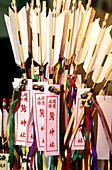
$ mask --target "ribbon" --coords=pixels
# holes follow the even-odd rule
[[[67,148],[67,161],[66,170],[69,170],[70,164],[71,152],[71,148],[69,148],[69,143],[68,141]]]
[[[104,170],[108,170],[108,160],[104,160]]]
[[[68,78],[67,81],[67,93],[68,91],[67,96],[65,102],[68,114],[70,117],[70,114],[68,106],[68,102],[70,98],[70,86]]]
[[[75,167],[76,165],[76,161],[79,157],[79,160],[81,160],[85,152],[86,146],[86,145],[85,145],[83,150],[76,150],[74,155],[73,164]],[[83,138],[84,138],[85,142],[85,144],[86,144],[87,138],[87,134],[86,121],[85,114],[84,114],[83,121],[82,130],[81,130]],[[86,113],[85,111],[85,107],[84,109],[84,113]]]
[[[10,160],[10,169],[14,168],[13,167],[14,161],[14,128],[13,124],[14,126],[13,120],[14,122],[14,117],[13,116],[18,109],[20,105],[20,99],[21,91],[15,91],[14,89],[12,100],[12,104],[10,112],[9,116],[10,114],[10,116],[8,120],[10,121],[9,124],[9,133],[8,131],[9,135],[8,133],[9,138],[8,138],[10,141],[9,146]],[[18,158],[16,150],[15,152],[16,158]]]
[[[27,158],[27,169],[28,167],[28,163],[29,157],[33,154],[34,150],[36,143],[35,145],[36,141],[35,129],[34,122],[33,125],[33,143],[28,153]],[[31,162],[30,166],[32,166],[32,159]]]
[[[62,62],[60,62],[60,78],[59,82],[61,82],[62,74]]]
[[[78,157],[79,151],[77,150],[76,149],[74,155],[73,160],[73,164],[72,162],[73,169],[76,169],[76,161]]]
[[[58,77],[59,67],[59,63],[56,67],[56,71],[55,80],[56,85],[57,83]]]
[[[38,83],[38,76],[36,75],[34,75],[34,79],[37,80]]]
[[[94,170],[98,170],[97,165],[97,158],[95,149],[94,138],[93,126],[93,122],[92,117],[91,106],[90,108],[90,126],[91,140],[91,147],[93,159],[92,162],[93,160],[93,164]]]
[[[59,155],[58,166],[57,165],[57,170],[61,170],[62,168],[62,164],[61,155]]]
[[[27,158],[27,169],[29,169],[28,164],[29,157],[31,156],[31,160],[30,167],[32,170],[33,159],[36,151],[37,153],[37,165],[39,170],[41,170],[41,163],[39,155],[39,152],[37,146],[36,138],[35,127],[34,122],[33,124],[33,143],[29,151]]]
[[[50,169],[53,170],[54,170],[54,163],[53,156],[51,156],[51,162]]]
[[[43,151],[43,170],[46,170],[45,163],[45,155]]]

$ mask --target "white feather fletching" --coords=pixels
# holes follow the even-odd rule
[[[21,62],[18,51],[17,50],[16,46],[14,42],[13,33],[11,25],[10,17],[9,17],[6,15],[4,15],[5,21],[7,27],[9,38],[11,43],[12,49],[14,56],[15,62],[17,65],[21,65]]]
[[[104,58],[108,48],[111,41],[110,31],[112,27],[112,26],[109,26],[106,30],[103,40],[98,51],[97,58],[95,62],[94,71],[92,77],[93,81],[95,81],[97,75],[99,70]],[[104,74],[102,77],[102,73],[101,73],[99,78],[97,82],[98,83],[99,83],[103,80],[104,76]],[[104,63],[104,67],[103,70],[105,68],[105,64]],[[107,62],[108,58],[107,59],[105,63]]]
[[[59,15],[60,8],[61,10],[61,5],[63,0],[57,0],[57,12]]]
[[[32,51],[34,60],[38,63],[38,48],[37,35],[37,20],[36,15],[32,8],[30,10],[30,23],[32,30]]]
[[[64,11],[57,17],[56,22],[56,27],[55,42],[54,57],[54,65],[57,63],[59,58],[61,46],[62,39],[64,26],[65,14],[66,16],[67,11]]]
[[[98,82],[101,82],[104,78],[108,70],[112,64],[112,50],[111,48],[111,52],[110,52],[108,57],[106,61],[102,71],[99,78]],[[110,77],[109,76],[109,78],[110,78]]]
[[[66,0],[65,9],[65,10],[69,10],[70,6],[71,0]]]
[[[24,60],[26,61],[28,57],[28,34],[27,25],[27,21],[26,10],[24,6],[19,12],[18,15],[20,29],[22,41],[23,50],[24,56]]]
[[[46,7],[41,13],[41,30],[42,44],[42,63],[45,64],[47,63],[46,55],[47,53],[47,35],[46,37],[47,33],[47,28],[46,30],[47,26],[47,22],[46,13]]]
[[[46,60],[49,64],[50,62],[50,57],[52,54],[52,38],[53,26],[53,22],[52,13],[50,9],[49,8],[49,13],[47,17],[47,52],[46,56],[47,56]]]
[[[90,37],[88,41],[84,42],[89,44],[89,48],[88,51],[87,56],[84,57],[86,57],[83,68],[84,68],[84,69],[86,73],[91,57],[96,44],[99,33],[100,32],[99,19],[96,19],[95,21],[91,23],[89,29],[90,27],[90,34],[86,36],[89,37]],[[83,52],[82,50],[82,54],[83,56]],[[91,27],[92,24],[92,29]],[[89,71],[91,71],[90,69]]]
[[[83,14],[85,11],[83,6],[82,3],[80,9],[78,6],[78,8],[75,12],[75,20],[73,32],[72,41],[71,47],[71,51],[70,58],[73,54],[74,55],[77,42],[77,38],[80,30],[82,18],[83,16]]]
[[[90,8],[88,12],[87,10],[87,14],[85,19],[84,24],[81,35],[82,36],[78,38],[78,43],[75,53],[76,53],[75,62],[76,64],[78,59],[78,58],[81,48],[84,37],[87,29],[87,25],[88,26],[91,14],[91,12],[92,8]],[[86,12],[86,11],[85,10],[85,12]],[[82,20],[82,22],[83,22],[83,21]],[[80,36],[80,35],[79,34],[79,36]]]
[[[11,23],[11,25],[13,36],[14,45],[16,50],[16,54],[17,56],[15,57],[19,59],[20,57],[20,62],[22,62],[22,58],[21,53],[19,41],[18,33],[16,20],[14,12],[10,9],[12,8],[9,8],[9,15]]]

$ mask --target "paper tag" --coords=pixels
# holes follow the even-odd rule
[[[109,160],[109,153],[110,151],[107,141],[104,131],[104,129],[102,125],[100,116],[98,114],[98,126],[97,141],[96,149],[97,151],[97,155],[98,159],[105,160]],[[98,96],[96,97],[99,104],[104,114],[106,120],[108,124],[108,126],[111,132],[112,118],[112,113],[111,115],[112,109],[112,100],[111,96],[105,96],[105,100],[104,101],[104,96]]]
[[[18,145],[25,145],[26,135],[27,137],[26,131],[26,127],[28,122],[29,116],[31,112],[32,102],[32,80],[28,79],[28,84],[26,86],[26,90],[21,92],[21,103],[19,108],[15,114],[15,144]],[[21,79],[20,80],[21,82]]]
[[[48,89],[48,93],[47,91],[46,102],[46,107],[45,124],[45,156],[58,155],[59,155],[59,119],[60,103],[60,95],[58,95],[54,93],[51,93]],[[59,85],[48,85],[48,88],[49,90],[49,86],[52,86],[58,89],[60,89],[60,86]]]
[[[34,116],[34,120],[36,128],[36,135],[38,147],[39,152],[40,151],[44,151],[45,149],[44,150],[45,146],[45,120],[46,104],[46,98],[45,94],[47,85],[47,82],[37,82],[33,84],[42,85],[44,86],[44,91],[42,92],[39,90],[33,90],[33,100]]]
[[[81,95],[82,94],[85,92],[89,91],[89,88],[78,88],[77,92],[76,107],[75,116],[73,128],[75,128],[75,127],[77,123],[79,118],[82,111],[83,108],[84,110],[83,104],[82,106],[82,102],[83,98],[82,100]],[[72,149],[73,150],[83,150],[84,148],[85,143],[81,132],[82,128],[83,119],[80,126],[81,127],[79,127],[73,142]]]

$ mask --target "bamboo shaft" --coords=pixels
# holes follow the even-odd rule
[[[65,145],[69,132],[71,127],[75,116],[75,105],[74,107],[73,114],[72,112],[71,118],[68,125],[67,130],[64,137],[64,143]]]

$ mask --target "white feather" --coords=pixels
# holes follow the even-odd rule
[[[57,17],[56,22],[56,27],[55,42],[54,57],[54,66],[58,61],[60,53],[61,45],[63,33],[64,24],[65,16],[67,12],[68,11],[64,11]]]
[[[26,61],[28,57],[28,34],[27,25],[27,21],[26,10],[24,6],[19,12],[18,15],[20,29],[22,41],[23,50],[24,56],[24,60]]]
[[[86,44],[87,42],[89,44],[89,48],[88,51],[87,56],[84,57],[86,57],[85,62],[83,67],[86,73],[91,57],[95,46],[100,30],[99,21],[99,19],[96,19],[95,21],[90,24],[90,34],[89,34],[86,36],[90,39],[84,43]],[[83,54],[84,50],[83,52],[82,50],[82,56]],[[90,69],[89,71],[91,71]],[[85,51],[85,48],[84,49]]]
[[[38,48],[37,35],[37,20],[36,15],[32,8],[31,7],[30,14],[30,23],[32,30],[32,36],[33,34],[32,39],[32,48],[33,56],[34,60],[38,63]]]
[[[84,37],[87,29],[87,25],[88,26],[91,14],[91,12],[92,8],[91,7],[87,13],[84,23],[83,29],[81,35],[82,36],[78,38],[78,44],[75,52],[76,54],[75,63],[77,63],[78,58],[81,48]],[[85,12],[86,12],[86,11],[85,10]],[[79,36],[80,36],[80,35],[79,34]]]
[[[97,58],[95,62],[95,65],[93,74],[92,78],[94,82],[95,80],[99,70],[104,58],[108,48],[111,41],[110,31],[110,27],[112,27],[112,26],[111,26],[107,28],[102,42],[98,51]],[[103,79],[106,73],[103,74],[101,73],[99,78],[97,82],[98,83],[100,83]],[[107,60],[108,61],[108,57],[105,63],[106,65]],[[104,68],[103,68],[104,70],[105,66],[104,64]]]
[[[41,13],[41,31],[42,45],[42,62],[43,64],[47,63],[47,58],[46,60],[47,56],[46,58],[47,50],[47,35],[46,37],[47,33],[47,28],[46,30],[47,26],[47,22],[46,13],[46,7]]]
[[[12,48],[12,49],[14,56],[15,61],[17,65],[21,65],[21,61],[17,52],[17,51],[14,41],[13,37],[13,33],[11,25],[10,17],[9,17],[6,15],[4,15],[5,21],[7,28],[7,29],[9,36]]]
[[[75,54],[74,53],[76,47],[78,34],[80,30],[82,18],[83,17],[83,13],[85,12],[83,5],[81,5],[81,11],[78,6],[78,8],[75,12],[75,18],[74,27],[72,40],[71,49],[71,53],[70,57]]]
[[[52,54],[52,39],[53,25],[53,20],[51,11],[49,8],[49,14],[47,18],[47,55],[46,53],[47,57],[46,60],[49,64],[50,62],[50,57]]]

